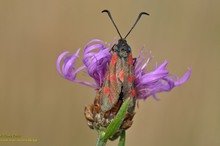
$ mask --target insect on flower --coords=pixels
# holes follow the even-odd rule
[[[110,12],[107,10],[103,10],[102,13],[107,13],[109,17],[117,31],[120,37],[117,44],[113,45],[111,49],[111,53],[112,53],[109,65],[106,73],[104,82],[95,101],[94,106],[96,106],[97,111],[95,112],[100,112],[99,118],[103,119],[101,123],[102,126],[106,127],[116,115],[120,107],[125,99],[130,98],[130,102],[127,113],[126,117],[122,125],[121,124],[122,129],[126,129],[130,127],[132,123],[132,119],[135,113],[134,112],[136,101],[136,97],[135,99],[136,94],[134,86],[134,69],[135,59],[132,58],[131,47],[127,43],[126,39],[137,23],[142,15],[150,15],[145,12],[141,12],[138,17],[134,24],[130,30],[124,38],[121,35],[112,17]],[[113,139],[117,138],[120,134],[120,129],[119,132],[115,135]],[[87,107],[85,111],[89,111],[91,110]],[[87,118],[88,114],[85,114]],[[88,116],[91,117],[91,115]],[[91,113],[93,112],[88,112]],[[94,110],[93,111],[94,114]]]
[[[59,74],[66,79],[76,83],[79,83],[94,88],[96,92],[94,103],[85,107],[84,114],[89,127],[98,131],[104,131],[115,117],[124,101],[129,98],[130,102],[128,106],[128,109],[120,127],[116,133],[109,138],[109,139],[113,140],[119,137],[121,133],[130,127],[133,122],[132,120],[135,114],[135,108],[136,100],[142,99],[146,99],[152,95],[155,99],[157,93],[170,91],[175,87],[185,83],[189,78],[191,74],[191,68],[180,78],[170,74],[166,67],[169,62],[165,60],[161,65],[156,65],[152,71],[146,71],[148,64],[151,59],[151,55],[148,59],[142,48],[137,59],[132,58],[131,47],[127,44],[126,39],[137,23],[142,15],[150,15],[144,11],[139,14],[137,19],[132,27],[125,37],[123,38],[114,22],[110,12],[107,10],[103,10],[102,13],[107,13],[118,33],[120,37],[117,44],[113,42],[114,45],[104,43],[104,42],[98,39],[94,39],[85,45],[83,57],[83,65],[76,69],[75,63],[79,56],[80,49],[77,50],[75,54],[67,55],[69,52],[64,52],[57,58],[57,69]],[[88,82],[76,79],[77,74],[84,69],[88,75],[94,79],[94,82]]]
[[[134,77],[134,67],[135,61],[132,56],[131,49],[126,40],[127,37],[135,26],[143,14],[145,15],[149,15],[149,14],[145,12],[141,12],[138,17],[133,26],[124,38],[121,35],[115,23],[112,18],[111,14],[108,10],[104,10],[101,12],[106,12],[114,25],[120,37],[119,41],[118,39],[118,44],[116,44],[111,48],[112,56],[110,62],[109,67],[106,74],[104,83],[100,94],[101,106],[101,110],[104,112],[109,111],[118,101],[120,97],[122,101],[123,100],[127,98],[131,98],[131,102],[129,107],[129,111],[133,111],[135,106],[135,100]]]

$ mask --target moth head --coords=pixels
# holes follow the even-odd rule
[[[124,39],[119,39],[118,44],[117,44],[113,47],[113,51],[117,52],[120,58],[121,57],[122,58],[123,57],[124,58],[129,57],[127,56],[131,53],[131,49],[129,45],[128,45],[126,40]]]

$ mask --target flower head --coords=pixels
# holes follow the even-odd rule
[[[107,72],[108,66],[112,56],[110,50],[114,43],[107,44],[101,40],[97,39],[93,39],[85,45],[84,49],[83,60],[83,65],[78,68],[75,68],[75,63],[79,56],[80,49],[77,50],[75,54],[70,54],[68,51],[64,52],[58,57],[56,66],[59,74],[66,79],[70,80],[70,81],[78,83],[92,87],[97,90],[101,88],[104,81],[106,72]],[[172,76],[166,68],[168,61],[165,60],[161,65],[157,66],[151,71],[147,73],[147,67],[152,57],[146,58],[146,55],[142,55],[143,53],[143,48],[141,50],[135,64],[134,69],[134,85],[136,93],[136,99],[145,99],[150,96],[156,97],[156,93],[169,91],[175,87],[180,85],[189,79],[191,73],[191,69],[190,67],[183,77],[179,78],[175,76]],[[89,76],[93,78],[94,82],[89,82],[76,79],[77,74],[83,69]]]
[[[67,51],[62,53],[58,58],[56,67],[59,74],[66,79],[76,83],[79,83],[93,88],[97,91],[94,103],[85,107],[84,114],[90,128],[100,131],[104,131],[108,133],[107,139],[113,140],[118,138],[123,132],[131,126],[133,122],[132,120],[136,112],[134,112],[136,100],[141,99],[145,99],[150,96],[153,96],[156,100],[156,93],[169,91],[175,87],[182,84],[189,79],[191,72],[190,67],[183,77],[179,78],[175,76],[172,76],[166,68],[168,61],[165,60],[161,65],[157,66],[151,71],[147,71],[148,64],[152,58],[151,56],[147,58],[142,49],[134,62],[131,55],[127,58],[127,62],[124,62],[126,57],[119,60],[117,54],[112,55],[111,50],[115,42],[108,44],[98,39],[94,39],[87,43],[84,48],[83,61],[83,65],[77,68],[75,64],[79,56],[80,49],[77,50],[75,54],[71,54]],[[91,82],[83,81],[76,78],[78,73],[83,70],[95,81]],[[126,70],[129,75],[126,80],[128,80],[127,82],[123,82],[124,78],[124,70]],[[110,129],[115,128],[116,128],[114,132],[109,136]],[[115,117],[121,115],[123,113],[121,120]],[[124,104],[128,99],[131,99],[128,104]],[[111,88],[114,93],[109,94]],[[115,70],[110,76],[109,72]],[[113,124],[118,123],[118,129],[117,127]],[[108,84],[112,79],[112,85]],[[128,68],[124,68],[127,63]],[[116,83],[116,74],[118,79]],[[124,84],[120,87],[122,81]],[[118,61],[118,65],[114,64]],[[109,96],[102,96],[106,94]],[[120,93],[118,95],[118,89]],[[132,96],[130,98],[126,96]],[[128,106],[121,106],[126,105]]]

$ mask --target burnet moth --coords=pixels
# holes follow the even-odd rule
[[[113,45],[114,46],[110,50],[112,54],[107,70],[104,81],[101,88],[97,92],[94,102],[94,104],[86,106],[84,112],[85,117],[87,120],[89,127],[93,129],[106,129],[118,112],[123,103],[125,99],[130,98],[130,102],[126,114],[120,127],[115,134],[110,137],[109,140],[114,140],[118,138],[124,130],[128,129],[132,125],[133,121],[132,120],[135,114],[134,110],[135,110],[136,99],[134,83],[134,73],[135,59],[133,59],[130,46],[126,43],[126,38],[130,33],[137,23],[143,14],[150,15],[145,12],[141,12],[138,17],[134,24],[130,30],[124,38],[121,35],[117,27],[114,22],[110,12],[106,10],[101,11],[107,13],[112,22],[116,29],[120,37],[117,44]]]
[[[134,71],[135,59],[133,59],[132,55],[131,48],[127,43],[126,39],[127,37],[133,29],[143,14],[144,15],[149,15],[149,14],[145,12],[141,12],[138,16],[138,17],[134,24],[130,30],[124,38],[121,35],[112,17],[110,12],[107,10],[103,10],[102,13],[107,13],[109,17],[117,31],[120,37],[117,44],[114,45],[111,50],[112,54],[112,56],[109,64],[104,83],[100,92],[100,102],[101,110],[102,112],[106,112],[114,108],[116,103],[118,104],[122,104],[122,103],[126,98],[130,98],[131,101],[128,110],[128,112],[133,112],[134,110],[135,105],[136,101],[135,97],[134,80]],[[120,105],[115,106],[120,108]],[[117,101],[119,101],[120,99],[121,103]],[[114,110],[117,111],[117,109]]]

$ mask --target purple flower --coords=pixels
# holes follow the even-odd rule
[[[79,56],[78,56],[80,49],[77,50],[75,54],[71,54],[67,51],[66,51],[59,55],[56,66],[57,68],[58,73],[63,77],[71,81],[92,87],[96,89],[99,89],[104,80],[104,78],[107,68],[107,66],[111,58],[110,47],[107,46],[111,44],[107,44],[102,41],[97,39],[93,39],[85,45],[84,50],[83,61],[84,65],[76,69],[75,67],[75,63]],[[87,72],[86,73],[94,79],[94,82],[88,82],[76,79],[76,76],[78,72],[83,70]]]
[[[68,51],[64,52],[58,57],[56,66],[59,74],[63,77],[71,81],[92,87],[97,90],[101,87],[104,81],[105,75],[112,55],[109,51],[115,42],[108,44],[98,39],[94,39],[88,42],[84,48],[83,61],[84,65],[77,68],[75,68],[75,63],[79,56],[80,49],[77,50],[75,54],[70,54]],[[175,76],[172,76],[166,68],[168,61],[165,60],[161,65],[155,67],[155,69],[147,73],[147,66],[150,61],[152,57],[146,58],[146,54],[142,55],[143,53],[143,49],[141,49],[134,68],[134,73],[135,79],[134,83],[136,94],[136,99],[145,99],[150,96],[152,96],[156,99],[155,94],[160,92],[169,91],[173,88],[182,84],[189,79],[191,73],[191,69],[190,67],[183,77],[179,78]],[[88,82],[76,79],[77,74],[78,72],[84,70],[88,75],[94,79],[94,82]]]

